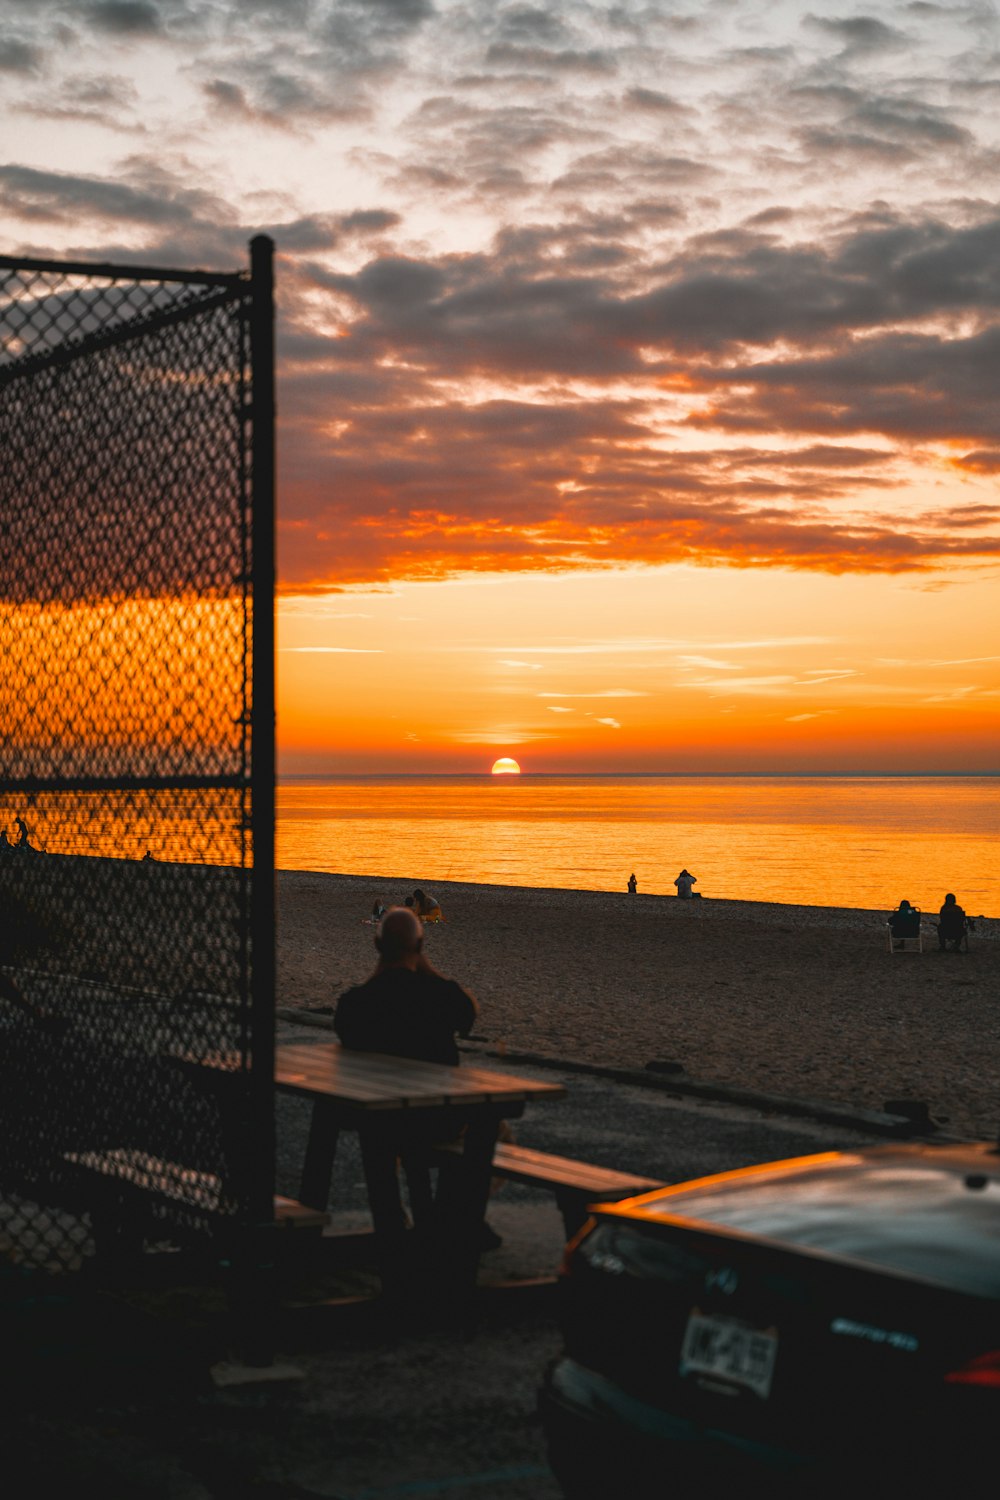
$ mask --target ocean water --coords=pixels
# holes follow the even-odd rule
[[[446,881],[621,891],[634,871],[640,893],[674,894],[673,878],[685,866],[697,877],[696,888],[703,896],[890,910],[902,899],[936,912],[946,891],[953,891],[971,915],[1000,916],[1000,777],[564,777],[400,777],[283,781],[277,788],[276,857],[280,869],[325,871],[372,877],[372,894],[399,900],[415,885]],[[32,845],[47,852],[141,859],[147,851],[158,860],[225,865],[249,859],[245,816],[238,793],[201,790],[161,792],[40,793],[19,803],[0,797],[0,825],[14,841],[17,815],[24,815]]]
[[[540,887],[622,891],[634,871],[640,893],[674,894],[673,879],[684,866],[697,877],[696,890],[709,897],[890,910],[903,898],[934,912],[950,890],[972,915],[1000,915],[1000,777],[558,777],[508,776],[355,778],[284,781],[278,786],[276,838],[278,868],[371,876],[373,893],[400,900],[414,882],[430,888],[440,880]]]

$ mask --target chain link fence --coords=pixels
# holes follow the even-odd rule
[[[0,1263],[71,1273],[114,1246],[236,1236],[270,1216],[273,1190],[273,327],[270,241],[254,240],[250,271],[222,275],[0,258],[0,905]]]

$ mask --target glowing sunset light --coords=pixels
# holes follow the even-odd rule
[[[521,769],[517,761],[511,758],[505,757],[496,760],[491,769],[492,775],[499,775],[520,774]]]
[[[964,772],[996,768],[1000,729],[1000,449],[992,372],[1000,339],[995,270],[1000,204],[993,172],[1000,118],[976,102],[992,95],[1000,30],[994,7],[881,3],[873,8],[730,0],[724,5],[408,4],[96,4],[19,6],[0,97],[17,130],[0,174],[0,226],[6,255],[239,269],[253,234],[274,239],[278,290],[277,733],[280,774],[482,773],[481,755],[530,746],[532,776],[592,772]],[[186,733],[143,716],[109,690],[103,737]],[[136,624],[98,621],[85,666],[112,664]],[[79,719],[78,668],[66,660],[66,719]],[[35,621],[39,653],[61,648],[57,622]]]

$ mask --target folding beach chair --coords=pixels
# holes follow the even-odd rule
[[[916,948],[909,951],[923,951],[921,915],[920,909],[912,906],[906,911],[898,911],[891,914],[886,923],[888,948],[890,952],[905,951],[905,942],[915,940]],[[897,944],[903,945],[897,948]]]
[[[963,918],[961,934],[958,943],[958,951],[969,952],[969,933],[974,930],[974,921],[966,915]],[[950,943],[954,941],[953,931],[949,929],[946,935],[946,941]],[[936,926],[940,937],[940,922]]]

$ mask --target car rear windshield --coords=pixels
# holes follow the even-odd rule
[[[841,1157],[834,1165],[788,1168],[772,1175],[754,1173],[667,1194],[643,1204],[643,1217],[680,1216],[918,1276],[958,1290],[991,1297],[1000,1297],[1000,1178],[973,1168],[966,1172],[927,1163],[872,1163],[857,1157]]]

